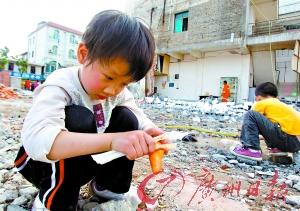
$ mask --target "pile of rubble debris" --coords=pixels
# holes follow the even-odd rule
[[[9,88],[5,86],[2,84],[0,84],[0,99],[12,99],[19,98],[19,95],[15,92]]]

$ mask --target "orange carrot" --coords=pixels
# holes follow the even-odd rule
[[[153,173],[156,174],[162,171],[163,167],[163,160],[162,160],[164,156],[165,152],[165,150],[163,149],[158,149],[153,152],[149,154],[149,158],[151,167]]]

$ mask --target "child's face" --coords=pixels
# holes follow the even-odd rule
[[[92,99],[105,99],[116,95],[120,93],[129,83],[133,81],[131,76],[128,74],[129,66],[128,62],[121,58],[117,58],[106,64],[101,64],[98,60],[94,62],[87,66],[87,62],[84,62],[81,72],[80,77],[81,82],[85,90]]]

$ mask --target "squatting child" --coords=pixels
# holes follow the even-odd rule
[[[256,101],[253,105],[251,110],[246,113],[244,117],[241,134],[241,145],[235,147],[232,151],[232,153],[238,156],[260,161],[262,158],[262,152],[260,146],[259,134],[264,137],[266,144],[270,151],[270,153],[282,154],[284,152],[293,152],[297,166],[300,167],[300,158],[299,154],[300,146],[300,113],[291,107],[277,99],[278,93],[277,87],[272,82],[266,82],[257,86],[255,91]]]
[[[23,145],[18,153],[15,164],[21,174],[40,190],[34,202],[33,210],[72,211],[76,210],[80,187],[90,181],[92,191],[100,197],[109,198],[117,198],[129,190],[132,178],[132,171],[135,159],[153,152],[155,148],[153,137],[161,134],[164,132],[155,126],[136,105],[132,95],[126,87],[130,83],[137,81],[143,78],[151,67],[154,59],[155,46],[153,36],[146,26],[137,19],[117,11],[109,10],[98,13],[91,21],[87,27],[77,51],[77,56],[80,66],[56,70],[48,77],[46,81],[35,90],[33,98],[33,105],[25,119],[21,135]],[[114,160],[104,165],[97,164],[92,158],[92,154],[104,152],[114,150],[124,153],[126,156]]]

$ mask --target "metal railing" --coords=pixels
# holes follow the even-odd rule
[[[249,36],[258,36],[272,34],[276,34],[291,30],[300,30],[300,16],[294,16],[292,17],[282,18],[266,21],[258,22],[249,24]]]

